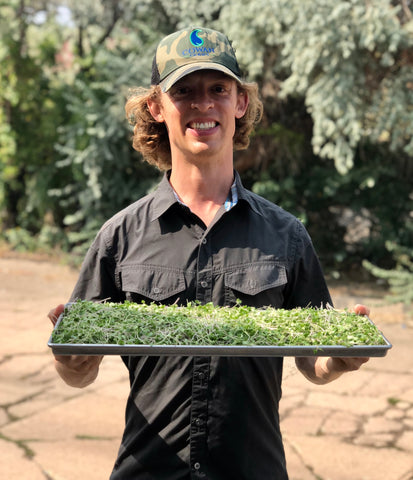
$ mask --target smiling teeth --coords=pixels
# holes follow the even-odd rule
[[[216,126],[216,122],[206,122],[202,123],[198,122],[191,123],[191,128],[199,130],[204,130],[213,128]]]

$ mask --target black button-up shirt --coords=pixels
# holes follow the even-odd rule
[[[166,176],[155,191],[117,214],[103,226],[89,250],[71,299],[82,298],[91,300],[108,299],[117,302],[126,300],[184,304],[188,301],[212,302],[217,305],[234,305],[239,298],[244,304],[260,307],[288,308],[324,305],[331,301],[319,263],[310,239],[301,222],[277,206],[244,189],[236,173],[238,203],[227,212],[223,205],[208,229],[201,220],[178,202]],[[126,425],[118,457],[111,476],[111,480],[181,480],[198,479],[221,480],[287,480],[284,452],[279,425],[278,406],[281,395],[282,358],[272,357],[242,358],[238,357],[132,356],[122,358],[129,369],[131,390],[126,409]]]

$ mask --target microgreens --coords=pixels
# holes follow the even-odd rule
[[[52,335],[52,342],[56,344],[104,344],[127,345],[213,345],[238,346],[242,345],[255,346],[306,346],[335,345],[349,347],[359,345],[384,345],[385,341],[376,326],[366,317],[349,312],[330,309],[299,308],[288,310],[269,308],[257,308],[240,305],[233,307],[217,307],[210,303],[205,305],[190,303],[186,306],[149,304],[126,302],[122,304],[92,302],[79,300],[66,308],[62,320],[55,329]]]

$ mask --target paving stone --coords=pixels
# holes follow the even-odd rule
[[[360,434],[351,442],[355,445],[362,445],[368,447],[372,447],[372,449],[382,449],[386,447],[393,448],[396,440],[396,434],[392,433],[377,433],[373,434],[369,433],[370,434]]]
[[[37,442],[29,445],[35,449],[35,461],[42,466],[45,472],[54,480],[101,480],[108,479],[116,459],[120,442],[90,439],[80,439],[76,440],[64,438],[51,442]],[[22,476],[19,480],[33,480]]]
[[[324,422],[328,412],[324,412],[317,408],[305,407],[295,408],[292,414],[289,415],[285,418],[281,417],[281,422],[280,424],[282,432],[288,434],[303,434],[316,435],[319,431]]]
[[[38,318],[35,320],[26,318],[30,316],[30,312],[22,312],[21,319],[18,320],[19,328],[2,327],[2,334],[7,341],[1,346],[3,353],[7,355],[20,354],[33,354],[48,351],[47,342],[51,332],[50,327],[45,317]],[[27,325],[29,320],[31,324],[30,328],[21,329],[21,325]]]
[[[308,406],[325,408],[331,410],[346,411],[358,415],[373,415],[379,412],[383,412],[387,407],[386,399],[363,396],[358,396],[354,395],[348,396],[325,393],[321,390],[315,391],[311,391],[308,396],[306,402]]]
[[[360,421],[360,417],[351,414],[347,412],[335,412],[330,415],[322,426],[321,430],[321,434],[325,435],[344,436],[352,435],[356,433],[359,427]]]
[[[367,434],[371,434],[387,432],[393,433],[394,432],[398,432],[402,430],[403,426],[402,422],[388,419],[381,416],[374,417],[370,417],[367,421],[363,426],[363,431]]]
[[[305,464],[303,460],[304,460],[300,452],[296,450],[290,442],[288,436],[284,436],[283,439],[285,450],[287,469],[289,473],[291,480],[316,480],[313,473],[311,471]]]
[[[409,406],[413,406],[413,388],[411,388],[401,394],[401,400],[408,402],[411,405]]]
[[[2,428],[2,433],[15,440],[24,439],[41,439],[47,441],[56,441],[62,438],[75,438],[79,436],[84,436],[98,438],[116,438],[121,436],[124,424],[124,411],[125,401],[92,393],[57,404],[46,410],[12,423]]]
[[[405,413],[399,409],[395,408],[391,408],[385,412],[384,417],[391,420],[399,420],[405,417]]]
[[[396,480],[413,480],[413,469],[411,469],[411,470],[405,473],[405,475],[404,475],[399,479]]]
[[[33,386],[27,385],[17,380],[10,381],[12,380],[5,381],[0,378],[0,406],[6,406],[20,402],[30,398],[41,392],[41,389],[37,386]]]
[[[45,390],[28,401],[15,404],[9,408],[9,413],[17,418],[24,418],[49,409],[56,405],[75,397],[80,397],[85,392],[81,392],[76,395],[77,391],[73,389],[65,395],[60,394],[52,387]]]
[[[0,365],[0,374],[2,378],[15,378],[16,376],[23,377],[35,372],[40,368],[44,367],[47,361],[47,359],[41,354],[36,355],[24,354],[18,355],[17,353],[6,358]]]
[[[393,449],[373,449],[361,446],[344,443],[330,436],[322,437],[290,436],[289,440],[305,459],[307,466],[312,468],[316,479],[329,480],[398,480],[413,467],[413,456],[409,453],[403,452]],[[294,480],[294,472],[291,472],[291,478]]]
[[[0,438],[0,478],[6,480],[45,480],[45,476],[42,472],[42,468],[31,459],[26,457],[24,451],[15,444],[4,440]]]
[[[412,451],[413,441],[413,431],[409,430],[411,431],[405,431],[400,437],[397,441],[396,444],[397,447],[407,451],[410,452]]]
[[[127,371],[119,357],[108,357],[103,360],[99,377],[94,384],[85,389],[78,389],[67,386],[58,376],[53,365],[52,358],[47,355],[43,355],[43,361],[37,361],[41,368],[37,373],[27,377],[23,381],[15,382],[14,377],[8,381],[18,386],[18,392],[13,398],[15,404],[8,409],[11,415],[22,418],[52,407],[57,404],[67,400],[89,394],[103,388],[104,389],[113,382],[117,383],[116,387],[110,386],[105,393],[105,395],[124,399],[126,405],[126,399],[129,392]],[[27,401],[18,403],[18,395],[21,389],[26,392],[33,391],[33,396]],[[26,370],[24,363],[17,362],[17,367],[22,366]]]
[[[404,426],[409,429],[412,430],[413,430],[413,418],[408,417],[410,418],[405,418],[403,422]]]
[[[383,364],[383,369],[399,374],[402,372],[410,373],[413,369],[413,356],[410,350],[402,347],[405,345],[413,345],[413,328],[405,328],[401,325],[395,324],[397,325],[385,325],[384,327],[386,336],[393,345],[393,347],[384,358],[387,360]]]
[[[408,402],[404,401],[398,401],[396,405],[397,408],[404,411],[408,410],[411,406],[412,405]]]
[[[376,372],[367,371],[364,366],[358,371],[349,373],[340,377],[340,381],[336,381],[322,386],[312,384],[294,366],[296,374],[288,376],[283,375],[283,391],[287,392],[291,389],[297,389],[302,392],[307,391],[320,390],[325,393],[350,394],[354,394],[360,391],[363,386],[372,382],[376,374]],[[377,360],[376,358],[371,361]]]
[[[292,394],[285,393],[285,390],[282,399],[280,403],[280,415],[283,416],[284,414],[290,410],[302,405],[305,400],[306,396],[306,392],[300,392]]]
[[[127,388],[127,393],[129,393],[129,379],[128,370],[119,356],[108,355],[104,358],[100,366],[99,373],[97,380],[88,388],[97,389],[101,388],[104,385],[108,385],[114,382],[122,382],[125,384],[125,388]],[[119,390],[115,390],[115,392],[119,392]]]
[[[283,367],[283,379],[285,380],[289,378],[291,376],[301,376],[301,375],[298,370],[295,363],[295,359],[292,357],[286,357],[284,358]]]
[[[394,383],[394,373],[383,371],[382,373],[378,372],[373,376],[371,381],[362,386],[358,392],[354,393],[362,396],[383,396],[384,393],[387,398],[391,398],[402,399],[405,391],[411,387],[411,373],[403,373],[398,376],[398,381]],[[354,372],[358,374],[360,372]]]
[[[4,408],[0,408],[0,427],[8,423],[9,421],[9,416]]]

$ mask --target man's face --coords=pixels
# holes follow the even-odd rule
[[[232,161],[233,139],[235,131],[235,119],[243,116],[248,105],[248,99],[246,95],[238,92],[236,81],[222,73],[212,70],[203,70],[188,75],[179,81],[167,92],[161,95],[160,102],[156,105],[149,106],[155,119],[165,123],[168,131],[171,148],[172,158],[182,158],[192,161],[198,158],[217,156],[221,155],[230,156]]]

